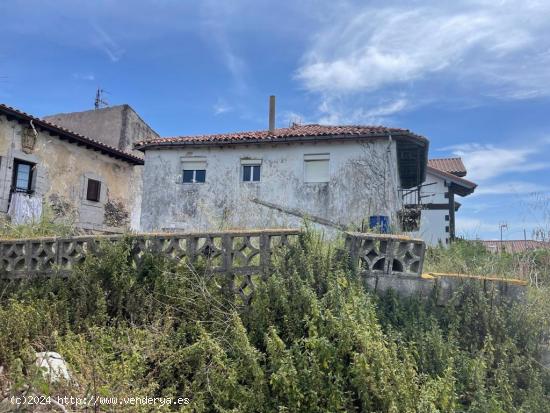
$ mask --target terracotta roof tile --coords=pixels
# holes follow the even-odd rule
[[[458,157],[454,158],[437,158],[428,160],[428,166],[461,177],[465,176],[467,172],[461,158]]]
[[[133,164],[143,165],[143,159],[97,140],[85,136],[47,121],[34,116],[10,106],[0,103],[0,112],[5,114],[27,120],[32,120],[35,126],[43,128],[51,132],[62,136],[98,150],[106,154]]]
[[[489,241],[480,241],[483,246],[490,252],[497,252],[504,251],[508,253],[515,253],[524,252],[530,250],[540,249],[545,248],[550,249],[550,243],[532,240],[519,240]]]
[[[142,149],[148,146],[188,144],[224,144],[254,142],[272,142],[290,140],[299,140],[300,138],[317,137],[343,137],[352,138],[355,136],[362,138],[370,136],[374,137],[389,136],[390,134],[399,135],[404,135],[427,142],[425,138],[410,132],[409,130],[397,128],[389,128],[381,126],[362,126],[358,125],[340,126],[333,126],[313,124],[306,125],[294,125],[288,128],[279,128],[271,132],[267,130],[240,132],[208,135],[186,136],[170,137],[143,141],[136,143],[136,148]]]
[[[467,188],[475,189],[477,186],[477,184],[464,178],[460,177],[448,172],[435,168],[431,166],[428,166],[427,171],[433,173],[449,179],[451,181],[463,186]]]

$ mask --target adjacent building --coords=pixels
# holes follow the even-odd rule
[[[529,251],[543,249],[550,249],[550,242],[546,241],[528,240],[523,240],[482,240],[478,241],[491,253],[499,253],[504,252],[509,254],[522,253]]]
[[[409,228],[403,228],[409,231],[411,235],[422,238],[427,244],[432,246],[449,244],[456,236],[456,213],[461,205],[455,198],[456,195],[463,197],[472,194],[477,186],[474,182],[465,179],[467,172],[461,158],[441,158],[428,160],[426,179],[423,183],[415,188],[404,192],[405,211],[407,211],[409,220],[408,224]]]
[[[142,141],[135,146],[145,154],[145,167],[143,177],[143,198],[141,212],[141,230],[146,231],[169,230],[212,230],[226,228],[256,228],[300,225],[305,218],[329,228],[359,228],[372,216],[387,217],[394,228],[400,229],[398,217],[403,204],[401,189],[417,187],[425,180],[428,146],[428,139],[403,129],[357,126],[294,125],[288,128],[202,136],[185,136]]]
[[[141,178],[143,158],[127,151],[127,141],[121,142],[122,134],[115,136],[108,132],[94,139],[46,120],[41,119],[0,103],[0,213],[9,216],[15,224],[32,218],[37,219],[42,213],[43,206],[50,208],[57,216],[70,216],[80,228],[91,231],[118,232],[129,228],[138,229],[141,200]]]
[[[92,110],[58,114],[46,116],[42,119],[46,121],[73,131],[90,138],[100,141],[110,146],[142,158],[142,154],[134,148],[135,143],[139,141],[159,138],[159,136],[138,114],[134,109],[127,104],[113,106]]]

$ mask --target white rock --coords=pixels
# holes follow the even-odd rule
[[[71,378],[67,364],[63,358],[59,353],[53,352],[36,352],[36,359],[35,363],[38,367],[43,368],[44,376],[49,378],[52,382],[58,381],[61,379],[70,380]]]

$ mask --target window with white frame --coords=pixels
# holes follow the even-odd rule
[[[261,178],[261,160],[241,159],[241,174],[243,182],[259,182]]]
[[[307,183],[318,183],[329,182],[329,160],[330,158],[329,154],[305,154],[304,157],[304,181]]]
[[[204,183],[206,178],[206,159],[202,158],[182,158],[183,174],[183,183]]]

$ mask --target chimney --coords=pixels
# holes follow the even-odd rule
[[[269,99],[269,132],[273,132],[275,128],[275,96],[271,95]]]

